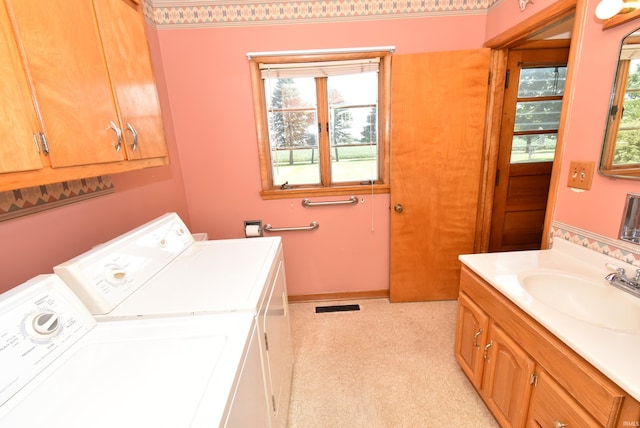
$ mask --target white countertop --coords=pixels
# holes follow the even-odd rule
[[[637,400],[640,401],[640,327],[633,333],[612,330],[570,317],[533,298],[521,285],[518,279],[518,273],[525,271],[553,269],[608,284],[604,277],[612,272],[605,267],[606,262],[626,269],[628,277],[635,273],[635,267],[619,260],[561,239],[556,239],[551,250],[520,251],[503,253],[490,253],[463,255],[459,257],[462,262],[565,343]],[[611,286],[612,291],[623,293]]]

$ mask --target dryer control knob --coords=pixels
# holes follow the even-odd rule
[[[47,336],[55,334],[59,328],[59,318],[57,314],[49,312],[37,313],[33,318],[32,323],[33,330],[40,335]]]

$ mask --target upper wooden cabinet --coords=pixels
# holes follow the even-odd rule
[[[141,5],[135,2],[124,0],[94,0],[94,4],[114,93],[115,94],[124,132],[128,159],[139,159],[168,156],[159,104],[147,41]]]
[[[24,87],[31,97],[31,105],[25,103],[26,114],[32,106],[36,116],[35,125],[18,131],[4,124],[13,122],[30,123],[19,116],[23,113],[7,105],[7,95],[3,97],[0,113],[4,117],[1,133],[22,140],[27,132],[33,154],[20,146],[25,153],[13,150],[6,137],[0,142],[0,154],[11,151],[12,155],[3,159],[11,165],[6,166],[0,161],[0,179],[0,191],[91,176],[114,173],[167,164],[168,155],[140,2],[128,0],[70,0],[62,2],[44,2],[37,0],[5,0],[7,16],[3,15],[3,36],[17,45],[17,52],[12,52],[10,42],[1,53],[3,61],[1,68],[3,78],[1,89],[5,95],[9,78],[26,80],[27,84],[15,85],[13,97],[20,95],[17,88]],[[21,67],[13,67],[17,76],[12,76],[10,65],[17,61]],[[46,157],[38,154],[37,142]],[[5,55],[14,61],[4,61]]]
[[[0,106],[0,173],[40,169],[43,165],[40,155],[37,138],[37,129],[35,112],[29,100],[28,85],[24,73],[15,41],[4,5],[0,5],[0,97],[1,101]]]
[[[88,1],[43,2],[38,0],[7,0],[9,11],[13,15],[16,33],[23,47],[28,70],[41,119],[41,125],[47,138],[52,167],[84,165],[116,161],[125,159],[125,151],[118,147],[118,132],[115,128],[119,122],[99,33],[97,32],[92,4]]]

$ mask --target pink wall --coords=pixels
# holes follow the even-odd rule
[[[167,211],[177,211],[188,222],[188,212],[184,191],[179,157],[171,124],[168,106],[163,111],[172,165],[112,176],[116,193],[0,223],[0,292],[5,291],[40,273],[51,273],[53,266],[85,251],[97,244],[106,241]],[[164,108],[168,100],[161,95],[161,100]],[[161,85],[164,77],[158,73],[157,78]]]
[[[480,47],[484,38],[485,14],[415,19],[400,19],[312,24],[188,29],[161,29],[157,31],[183,171],[192,229],[209,233],[210,238],[243,237],[243,220],[260,219],[275,226],[308,225],[313,219],[321,224],[318,231],[283,233],[289,293],[293,295],[338,292],[385,290],[389,287],[389,198],[387,194],[371,196],[364,187],[361,197],[364,201],[356,206],[301,208],[301,199],[263,201],[260,196],[260,179],[247,52],[304,49],[318,49],[386,45],[395,45],[399,54],[472,48]]]
[[[596,20],[594,13],[597,0],[588,0],[583,40],[579,47],[574,90],[568,99],[570,112],[569,123],[565,135],[565,151],[563,156],[560,185],[557,196],[558,202],[554,219],[561,222],[611,238],[617,238],[627,193],[631,192],[640,193],[640,182],[636,181],[607,178],[599,175],[595,175],[591,191],[576,193],[566,186],[570,161],[599,161],[609,101],[621,39],[627,34],[640,25],[637,21],[612,29],[602,31],[600,21]]]

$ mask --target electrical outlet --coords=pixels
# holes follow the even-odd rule
[[[595,162],[583,162],[571,161],[570,166],[568,180],[568,186],[572,188],[587,190],[591,189],[592,182],[595,168]]]

